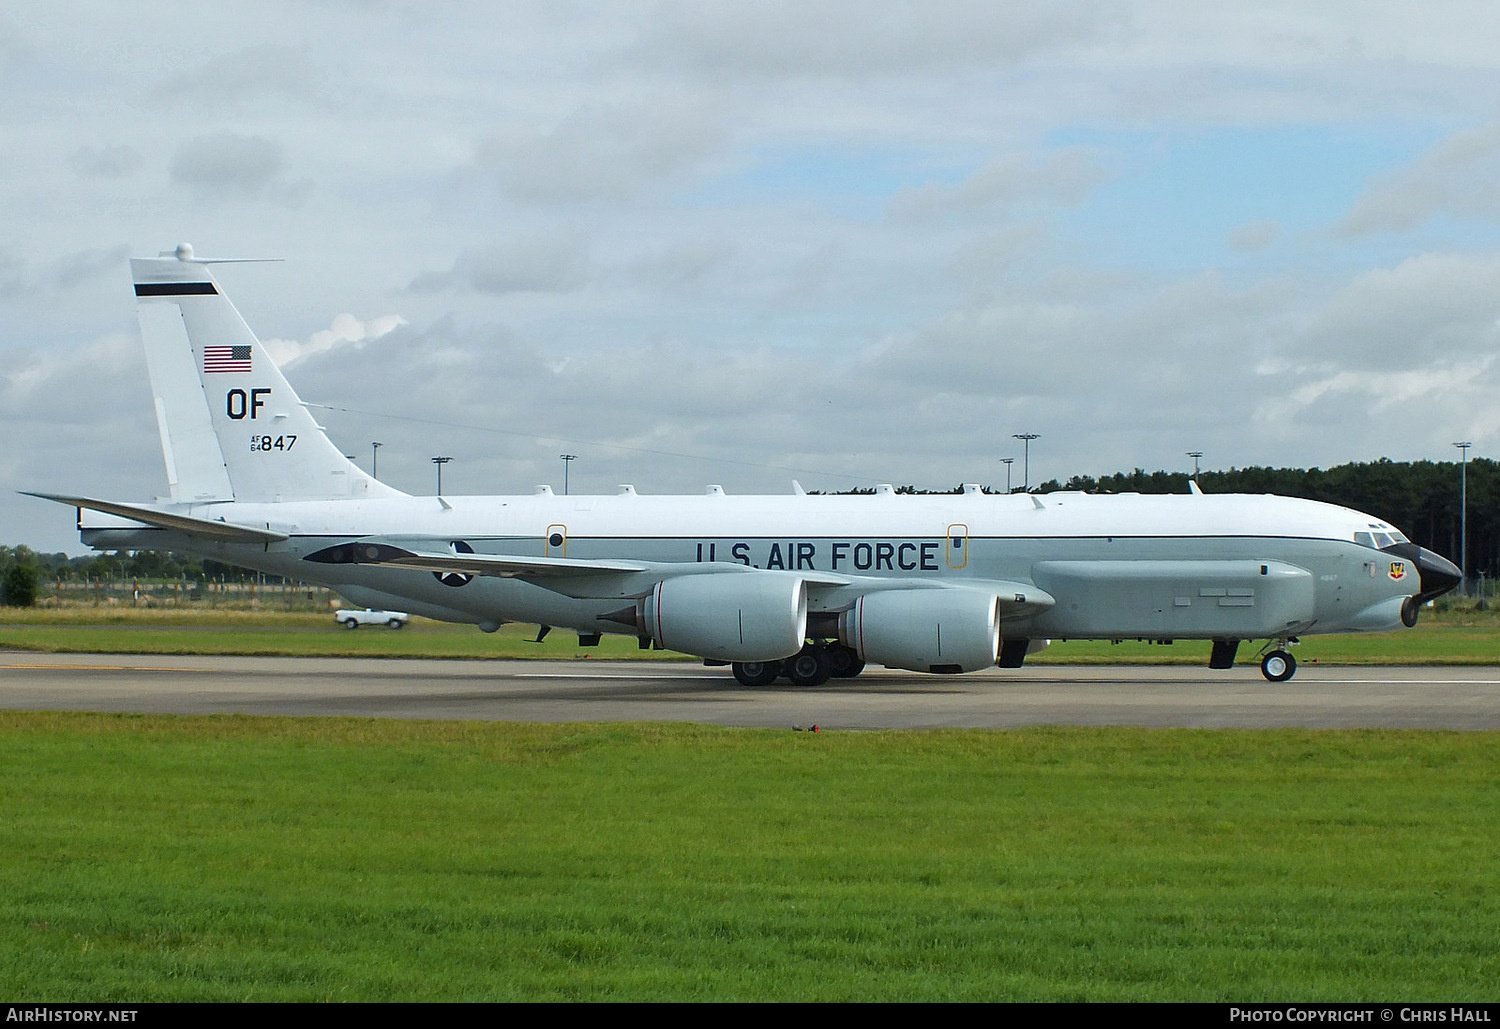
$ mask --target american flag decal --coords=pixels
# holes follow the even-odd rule
[[[205,346],[203,353],[203,368],[205,373],[249,373],[252,369],[252,347],[248,345],[220,346]]]

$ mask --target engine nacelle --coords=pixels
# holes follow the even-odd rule
[[[861,596],[852,609],[840,615],[839,640],[856,650],[862,659],[895,668],[938,673],[966,672],[994,666],[999,653],[1000,633],[997,597],[993,594],[963,587],[882,591]]]
[[[796,575],[762,571],[749,573],[716,573],[683,576],[659,582],[641,604],[642,626],[659,647],[704,657],[729,661],[771,661],[786,658],[800,651],[806,642],[807,602],[804,581]]]

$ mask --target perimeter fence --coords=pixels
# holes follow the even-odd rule
[[[294,581],[269,581],[223,582],[210,580],[125,578],[114,580],[73,581],[56,579],[38,583],[37,606],[121,608],[219,608],[233,610],[301,611],[322,613],[345,604],[337,594],[325,587]]]

